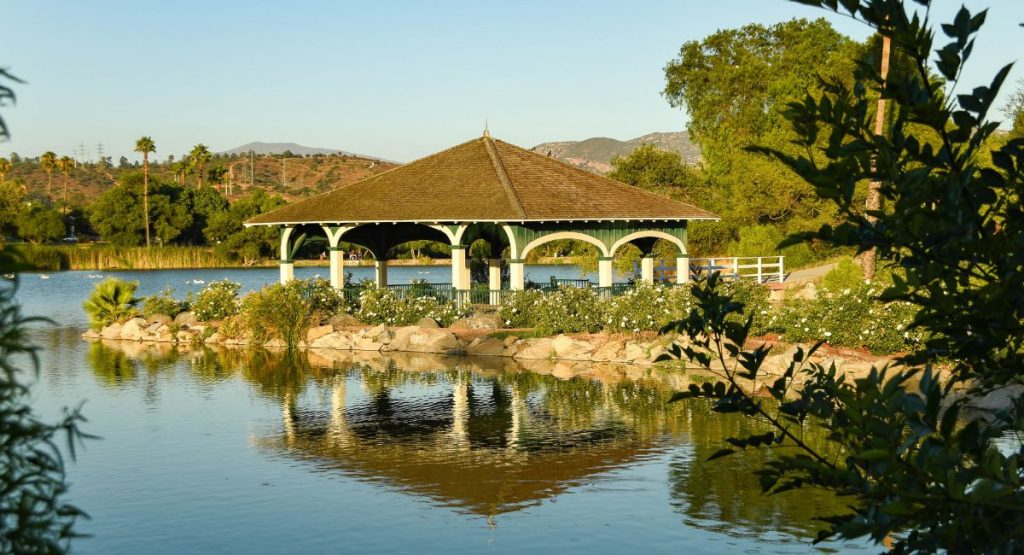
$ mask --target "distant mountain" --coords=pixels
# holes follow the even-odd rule
[[[236,155],[246,154],[251,151],[258,155],[269,154],[280,154],[288,151],[297,156],[302,156],[320,154],[330,155],[331,154],[340,154],[368,159],[383,160],[383,158],[334,149],[326,148],[307,147],[294,143],[277,143],[251,142],[244,145],[225,151],[221,154]]]
[[[664,150],[678,153],[686,164],[696,164],[700,157],[699,147],[690,141],[688,132],[656,132],[625,141],[604,137],[598,137],[577,141],[548,142],[537,145],[531,150],[555,157],[575,166],[597,173],[604,174],[612,169],[610,162],[613,157],[630,155],[640,145],[648,143]]]

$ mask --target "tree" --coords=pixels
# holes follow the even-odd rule
[[[789,105],[786,117],[802,149],[796,154],[766,145],[751,151],[777,159],[836,207],[843,221],[793,236],[790,243],[816,239],[865,251],[875,247],[879,260],[898,271],[881,298],[908,303],[918,308],[912,326],[926,332],[930,339],[900,361],[917,369],[878,368],[855,380],[810,361],[811,352],[800,350],[780,377],[765,376],[761,369],[771,346],[743,351],[750,325],[732,317],[741,306],[718,290],[720,279],[716,275],[694,290],[698,306],[685,321],[672,327],[689,333],[694,346],[673,349],[707,367],[722,360],[722,383],[694,386],[676,397],[713,397],[715,411],[740,413],[772,423],[770,432],[734,438],[711,458],[730,455],[736,449],[771,447],[776,458],[758,473],[762,488],[770,493],[805,488],[829,490],[847,499],[851,512],[822,518],[828,525],[818,539],[869,537],[896,552],[1013,553],[1024,550],[1024,444],[1024,400],[1019,395],[997,411],[970,405],[981,396],[1024,383],[1024,272],[1019,271],[1024,229],[1021,195],[1024,190],[1024,138],[1016,138],[991,151],[990,165],[981,159],[998,124],[987,119],[1011,66],[1000,68],[991,83],[953,96],[976,36],[987,15],[961,8],[953,22],[940,28],[952,40],[935,50],[934,77],[930,64],[935,36],[927,19],[908,13],[901,0],[807,1],[860,19],[891,38],[892,48],[914,61],[915,74],[892,73],[884,79],[876,64],[860,64],[853,73],[856,82],[828,81],[824,90]],[[854,186],[867,181],[880,181],[880,196],[891,209],[864,214]],[[869,114],[879,94],[889,99],[893,115],[888,135],[879,135]],[[808,426],[827,430],[828,449],[810,446],[800,439]],[[758,382],[777,404],[765,404],[743,387]],[[944,378],[935,369],[939,362],[949,366]]]
[[[0,231],[5,232],[11,231],[15,223],[23,208],[25,193],[25,188],[20,182],[14,181],[0,181]]]
[[[104,192],[88,209],[89,222],[100,237],[118,246],[137,246],[144,243],[144,225],[142,219],[142,172],[134,172],[124,175],[118,185]],[[152,179],[149,188],[150,221],[156,238],[163,244],[169,244],[180,236],[194,221],[182,187]]]
[[[616,156],[611,160],[612,171],[608,173],[607,177],[641,188],[649,190],[657,190],[673,187],[685,187],[686,172],[681,157],[678,153],[661,150],[653,144],[643,144],[626,157]]]
[[[663,94],[672,106],[687,109],[689,135],[700,145],[702,154],[701,179],[693,180],[700,193],[700,205],[723,217],[711,233],[694,226],[694,233],[712,240],[711,249],[720,251],[728,241],[737,239],[738,228],[755,224],[776,225],[784,232],[814,229],[822,223],[834,221],[835,212],[828,204],[815,197],[812,189],[779,163],[744,151],[746,145],[759,144],[794,151],[791,142],[795,137],[783,119],[787,104],[810,92],[820,92],[819,77],[827,79],[850,74],[856,61],[864,56],[864,47],[837,32],[823,19],[812,21],[797,19],[770,26],[756,24],[716,32],[702,40],[687,42],[665,68],[666,84]]]
[[[210,241],[204,232],[210,218],[228,209],[228,201],[220,192],[211,187],[184,189],[181,194],[181,201],[188,207],[192,220],[189,226],[183,229],[177,241],[183,244],[197,245],[206,244]]]
[[[12,162],[6,158],[0,157],[0,181],[6,181],[7,175],[12,167]]]
[[[46,195],[52,202],[52,173],[57,167],[57,157],[55,153],[51,151],[47,151],[40,156],[40,163],[41,167],[47,174],[48,178]]]
[[[213,156],[206,145],[200,143],[193,148],[189,156],[197,170],[199,182],[198,183],[199,187],[204,186],[205,166]]]
[[[143,213],[145,232],[145,243],[147,247],[151,246],[149,214],[149,154],[156,151],[155,143],[149,136],[140,137],[136,142],[135,147],[135,152],[141,152],[143,156]]]
[[[64,177],[62,191],[62,213],[66,214],[67,210],[67,195],[70,170],[74,167],[75,162],[70,156],[62,156],[56,163],[58,169],[63,173]]]
[[[1012,93],[1003,110],[1011,125],[1010,135],[1013,137],[1024,137],[1024,78],[1018,82],[1018,88]]]
[[[248,266],[268,257],[275,256],[279,240],[277,230],[264,226],[244,228],[243,223],[254,216],[274,209],[286,204],[281,197],[269,195],[261,189],[256,189],[247,196],[237,200],[225,211],[212,215],[204,232],[209,241],[215,243],[217,252],[233,260],[237,260]]]
[[[180,160],[171,164],[171,168],[178,183],[183,186],[185,185],[185,178],[191,171],[191,164],[189,158],[186,156]]]
[[[62,216],[55,209],[36,204],[22,211],[17,221],[17,233],[22,239],[34,243],[44,243],[59,240],[65,236],[65,226]]]

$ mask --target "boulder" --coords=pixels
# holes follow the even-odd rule
[[[268,349],[277,350],[281,350],[287,347],[286,343],[282,339],[277,338],[266,341],[263,346]]]
[[[394,335],[385,325],[379,325],[372,328],[358,332],[352,336],[353,350],[374,351],[379,351],[393,339]]]
[[[428,317],[424,317],[419,320],[415,325],[421,328],[438,328],[440,327],[437,321],[432,318]]]
[[[382,346],[381,351],[397,351],[412,352],[453,354],[462,352],[464,346],[452,333],[446,330],[426,328],[415,326],[398,328],[388,344]]]
[[[84,339],[93,340],[100,339],[101,337],[100,333],[95,330],[90,328],[90,329],[83,333],[82,336]]]
[[[114,323],[110,325],[103,328],[100,333],[100,337],[103,339],[120,339],[121,330],[122,326],[120,323]]]
[[[648,345],[641,343],[631,341],[626,343],[623,352],[623,358],[628,361],[632,361],[643,358],[647,355]]]
[[[214,333],[207,337],[204,341],[205,344],[218,344],[222,342],[222,337],[218,332],[214,332]]]
[[[177,342],[182,343],[191,343],[196,336],[191,333],[187,330],[179,330],[174,337]]]
[[[341,313],[343,314],[338,314],[330,318],[329,323],[336,332],[344,328],[357,327],[362,325],[358,319],[349,314]]]
[[[451,328],[456,329],[487,330],[494,330],[502,328],[503,322],[497,313],[491,312],[489,313],[480,313],[459,319],[452,323]]]
[[[565,335],[561,334],[552,339],[551,347],[556,357],[560,359],[571,360],[590,360],[591,354],[596,348],[596,346],[587,341],[583,341],[574,339]]]
[[[501,340],[489,337],[478,337],[468,344],[465,349],[466,354],[472,356],[502,356],[505,352],[505,343]]]
[[[803,299],[812,300],[817,298],[818,293],[817,288],[814,282],[809,282],[792,294],[792,299]]]
[[[132,318],[121,326],[121,339],[128,341],[142,341],[142,331],[146,327],[144,319],[140,318]]]
[[[532,339],[522,340],[515,345],[515,349],[512,355],[515,359],[531,360],[550,359],[555,353],[552,344],[552,340],[547,338]]]
[[[333,332],[310,342],[310,347],[315,348],[342,350],[353,350],[353,342],[351,336],[348,332]]]
[[[329,325],[316,326],[311,328],[307,333],[306,343],[311,344],[320,338],[333,332],[333,326]]]
[[[198,320],[192,311],[185,311],[180,313],[174,318],[173,323],[181,325],[190,325],[198,323]]]
[[[172,334],[169,326],[163,323],[156,331],[155,336],[155,340],[159,342],[165,342],[169,343],[174,341],[174,337]]]
[[[613,339],[607,341],[592,353],[591,358],[592,361],[603,362],[627,362],[631,359],[626,358],[624,351],[625,347],[625,341],[621,339]]]
[[[157,313],[152,315],[147,319],[147,323],[152,324],[170,324],[175,320],[168,315],[164,314]]]

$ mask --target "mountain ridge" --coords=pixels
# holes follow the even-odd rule
[[[554,157],[577,167],[601,174],[611,171],[611,160],[616,156],[627,156],[643,144],[652,144],[660,149],[680,154],[684,164],[697,164],[700,159],[700,147],[690,140],[688,132],[654,132],[623,141],[608,137],[593,137],[576,141],[556,141],[541,143],[535,146],[531,150]]]

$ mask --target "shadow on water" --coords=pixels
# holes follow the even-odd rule
[[[265,455],[301,461],[315,472],[338,473],[428,499],[432,502],[489,519],[542,503],[601,475],[658,458],[667,459],[669,502],[687,526],[738,537],[772,541],[807,541],[820,526],[813,517],[844,512],[844,502],[824,494],[804,491],[765,497],[752,473],[772,455],[767,451],[750,451],[710,462],[705,459],[723,446],[725,438],[759,430],[747,419],[712,412],[709,403],[699,400],[670,404],[666,401],[679,386],[679,374],[652,371],[640,380],[605,372],[601,377],[563,379],[526,370],[507,360],[436,357],[418,355],[341,353],[327,359],[301,353],[290,357],[266,351],[191,349],[114,342],[90,344],[87,356],[96,380],[106,387],[139,389],[149,397],[162,376],[184,371],[189,379],[203,385],[243,379],[255,394],[281,407],[280,422],[261,428],[250,442]],[[808,436],[805,440],[821,446],[823,438]]]

